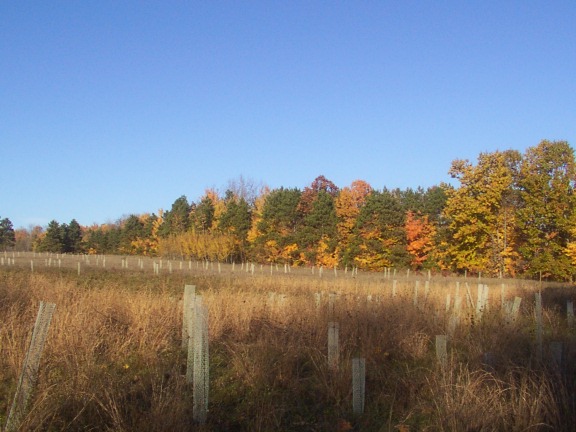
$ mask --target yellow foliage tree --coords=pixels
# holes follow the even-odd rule
[[[205,197],[209,198],[212,202],[214,209],[213,223],[211,229],[213,230],[217,228],[221,216],[224,212],[226,208],[225,202],[220,197],[218,193],[215,189],[206,189],[204,196]]]
[[[258,226],[262,219],[263,211],[266,199],[271,190],[267,187],[263,187],[260,194],[256,199],[255,198],[252,213],[252,220],[251,227],[248,232],[247,237],[249,244],[254,245],[258,237],[262,235],[261,231],[259,230]]]
[[[159,253],[164,256],[178,256],[187,259],[194,259],[216,261],[225,261],[234,249],[234,238],[230,235],[218,233],[203,233],[192,230],[176,235],[170,236],[166,238],[160,238],[158,245]]]
[[[455,268],[494,274],[499,272],[512,273],[518,264],[514,252],[515,238],[515,207],[518,196],[513,186],[516,184],[521,156],[517,151],[510,150],[502,152],[480,154],[476,167],[467,161],[457,160],[453,162],[449,173],[462,184],[456,189],[446,189],[447,199],[444,215],[449,222],[449,230],[453,240],[447,245],[447,255]]]
[[[324,235],[320,240],[317,247],[316,254],[316,265],[329,268],[333,268],[337,266],[339,261],[338,250],[330,251],[330,248],[328,242],[329,241],[328,237]]]
[[[366,199],[372,190],[371,186],[366,182],[362,180],[356,180],[348,187],[341,189],[335,200],[335,208],[338,219],[337,228],[339,236],[339,242],[337,250],[339,255],[348,248],[354,237],[354,229],[360,210]]]
[[[157,217],[152,220],[152,215],[146,213],[139,216],[139,219],[143,226],[151,225],[151,231],[149,235],[136,238],[131,243],[131,253],[136,255],[153,256],[158,255],[158,232],[163,222],[162,217],[163,211],[160,209]]]
[[[570,232],[572,240],[568,242],[566,247],[565,250],[566,255],[570,258],[572,265],[576,266],[576,227],[573,227]]]

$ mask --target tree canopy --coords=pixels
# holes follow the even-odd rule
[[[169,210],[155,214],[131,215],[115,223],[82,228],[74,219],[68,225],[51,221],[44,232],[35,232],[34,248],[39,251],[137,254],[178,256],[184,258],[339,267],[353,266],[377,271],[387,267],[477,272],[493,275],[520,275],[570,279],[576,272],[576,164],[573,150],[566,141],[543,141],[523,152],[510,150],[481,153],[475,162],[457,159],[453,161],[448,172],[455,184],[442,184],[423,189],[375,189],[362,179],[340,188],[324,176],[319,176],[302,190],[297,188],[257,189],[252,182],[242,179],[231,181],[223,197],[217,190],[209,189],[196,202],[189,202],[185,195],[176,199]],[[8,249],[14,246],[15,234],[9,219],[1,219],[0,224],[0,248]]]

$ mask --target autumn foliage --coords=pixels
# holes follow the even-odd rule
[[[411,264],[414,269],[420,269],[426,261],[431,259],[431,254],[434,249],[434,241],[436,233],[436,228],[429,220],[427,215],[418,216],[411,210],[407,212],[405,226],[407,243],[406,248],[412,258]]]
[[[169,210],[141,215],[132,215],[115,223],[89,227],[51,223],[46,231],[29,236],[19,232],[15,248],[32,243],[35,250],[153,255],[213,261],[274,263],[295,266],[351,267],[379,271],[386,267],[476,272],[493,275],[522,275],[569,279],[574,275],[576,262],[576,205],[575,197],[576,167],[573,149],[565,142],[544,141],[522,154],[514,149],[480,154],[476,163],[466,160],[454,160],[448,172],[457,184],[442,184],[425,189],[375,189],[365,181],[359,180],[340,188],[324,176],[319,176],[302,190],[295,188],[259,189],[242,178],[223,194],[211,188],[195,202],[189,202],[185,195],[178,198]]]

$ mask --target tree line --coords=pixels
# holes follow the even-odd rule
[[[576,211],[574,189],[576,178],[574,151],[566,141],[543,141],[521,153],[515,150],[481,153],[475,163],[465,160],[453,160],[449,172],[456,185],[443,183],[426,189],[376,189],[361,179],[341,188],[321,175],[304,189],[256,187],[243,179],[231,183],[223,195],[209,188],[196,202],[189,202],[185,195],[176,199],[169,210],[125,217],[114,223],[82,227],[73,219],[68,225],[52,221],[45,230],[15,232],[18,237],[36,251],[164,256],[213,261],[274,263],[295,266],[353,267],[377,271],[387,267],[482,273],[488,275],[538,275],[559,279],[570,279],[576,270]],[[18,239],[7,243],[3,238],[3,220],[0,224],[0,247],[17,247]]]

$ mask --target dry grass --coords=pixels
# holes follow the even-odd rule
[[[418,302],[414,305],[415,279],[397,281],[396,296],[392,298],[392,280],[379,275],[337,275],[326,272],[322,278],[308,270],[289,273],[264,268],[254,275],[227,267],[221,273],[195,269],[152,277],[151,271],[85,268],[80,276],[74,269],[0,268],[0,413],[8,413],[40,300],[57,304],[42,361],[38,382],[22,431],[158,431],[223,430],[254,431],[383,431],[406,430],[453,431],[573,431],[576,427],[574,400],[576,369],[569,360],[574,355],[574,331],[565,324],[565,302],[572,295],[568,288],[556,287],[544,291],[544,347],[552,340],[563,342],[565,361],[561,370],[553,365],[545,348],[543,364],[536,362],[534,352],[533,285],[524,281],[507,281],[506,298],[523,297],[521,315],[512,323],[500,310],[500,281],[491,281],[490,307],[479,320],[464,299],[460,322],[449,342],[449,361],[443,368],[437,362],[434,350],[434,335],[446,334],[454,304],[456,279],[434,279],[426,291],[424,278],[419,279]],[[192,423],[192,394],[184,379],[185,355],[180,351],[181,302],[184,284],[195,284],[209,310],[211,375],[208,423],[202,427]],[[364,415],[353,417],[351,399],[351,362],[354,357],[366,358],[366,402]],[[327,328],[330,320],[340,323],[340,366],[335,372],[327,366]],[[476,299],[476,280],[468,280],[472,300]],[[461,296],[466,294],[465,280],[459,280]],[[451,293],[451,308],[446,310],[446,294]],[[330,293],[338,294],[331,308]]]

